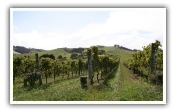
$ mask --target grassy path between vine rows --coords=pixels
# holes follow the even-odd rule
[[[121,63],[120,62],[120,67],[121,71],[120,76],[120,85],[119,96],[120,96],[119,100],[122,101],[162,101],[163,99],[163,89],[162,85],[153,85],[149,83],[148,83],[144,80],[143,79],[136,76],[128,69]]]

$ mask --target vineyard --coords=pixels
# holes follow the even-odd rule
[[[161,46],[159,41],[157,41],[154,43],[155,47],[153,47],[153,43],[151,46],[151,44],[146,47],[143,47],[143,51],[139,51],[133,54],[131,59],[128,59],[124,61],[124,65],[129,68],[129,69],[133,71],[134,74],[138,74],[137,75],[145,78],[153,83],[163,83],[163,50],[157,47]],[[155,48],[156,55],[153,56],[152,54],[153,52],[153,48]],[[151,55],[155,58],[150,57]],[[151,67],[151,71],[150,69]],[[154,72],[153,70],[154,68]]]
[[[41,53],[33,53],[36,57],[30,57],[24,54],[26,56],[18,55],[13,56],[13,100],[16,101],[162,101],[163,99],[163,51],[159,47],[161,42],[157,41],[155,43],[156,45],[153,69],[149,69],[152,67],[152,58],[151,56],[152,46],[151,44],[143,48],[143,51],[139,51],[135,52],[124,50],[118,48],[112,47],[103,47],[93,46],[84,50],[78,58],[71,59],[63,57],[52,58],[48,57],[42,57]],[[101,53],[99,49],[104,49],[106,53]]]

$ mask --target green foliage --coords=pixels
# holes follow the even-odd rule
[[[42,73],[44,73],[46,78],[46,85],[47,83],[47,78],[49,74],[50,72],[51,74],[52,68],[52,64],[53,60],[50,58],[41,58],[40,60],[40,64]]]
[[[20,57],[14,57],[13,60],[13,81],[15,81],[15,77],[18,76],[22,75],[21,74],[21,73],[22,60],[24,60]]]
[[[59,54],[58,59],[62,59],[63,58],[61,54],[60,56]]]
[[[35,61],[28,58],[24,58],[22,62],[23,62],[23,66],[24,70],[23,73],[26,73],[33,72],[33,71],[36,66],[36,65]]]
[[[13,78],[14,81],[16,77],[19,77],[26,74],[27,73],[34,71],[36,65],[35,64],[34,60],[29,59],[29,58],[22,57],[16,56],[18,57],[14,57],[13,60],[13,76],[14,80]]]
[[[151,54],[152,48],[150,43],[149,45],[145,47],[144,45],[143,50],[144,51],[137,51],[136,53],[132,54],[132,58],[130,59],[128,59],[124,61],[124,65],[130,69],[136,74],[137,74],[146,78],[148,78],[150,67],[151,58]],[[157,48],[161,45],[159,41],[157,39],[155,42],[156,55],[155,58],[155,71],[159,70],[162,71],[163,71],[163,50],[162,50],[159,48]],[[156,80],[153,78],[157,78],[152,76],[151,75],[151,80]],[[146,71],[147,74],[146,75],[144,71]],[[163,72],[159,72],[160,74]]]
[[[78,59],[79,57],[80,56],[76,53],[72,53],[70,57],[72,59]]]

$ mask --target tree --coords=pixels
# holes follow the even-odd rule
[[[44,54],[40,56],[40,60],[42,58],[50,58],[54,60],[55,60],[55,56],[52,54]]]
[[[72,59],[78,59],[78,57],[79,57],[77,53],[72,53],[70,57]]]
[[[62,59],[63,58],[61,54],[60,56],[59,54],[58,59]]]

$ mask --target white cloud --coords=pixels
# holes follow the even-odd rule
[[[65,35],[65,34],[49,32],[47,34],[43,34],[36,32],[38,31],[33,31],[29,33],[13,34],[14,44],[15,45],[24,45],[30,47],[48,49],[52,49],[62,47],[88,47],[92,45],[104,45],[113,46],[114,44],[118,44],[133,49],[141,49],[144,45],[148,45],[149,43],[153,42],[157,39],[161,40],[161,44],[164,41],[162,41],[164,25],[163,23],[167,21],[164,20],[164,15],[162,10],[136,10],[132,11],[126,10],[128,11],[121,11],[111,12],[109,18],[103,23],[94,24],[90,24],[82,28],[70,35]]]
[[[33,48],[48,49],[48,50],[50,49],[54,49],[54,48],[62,46],[66,40],[66,38],[64,37],[59,37],[59,34],[55,33],[53,33],[43,34],[39,33],[35,30],[36,31],[33,31],[29,33],[22,33],[18,34],[20,33],[14,34],[12,35],[13,39],[13,45],[24,46],[30,48],[28,47]]]

